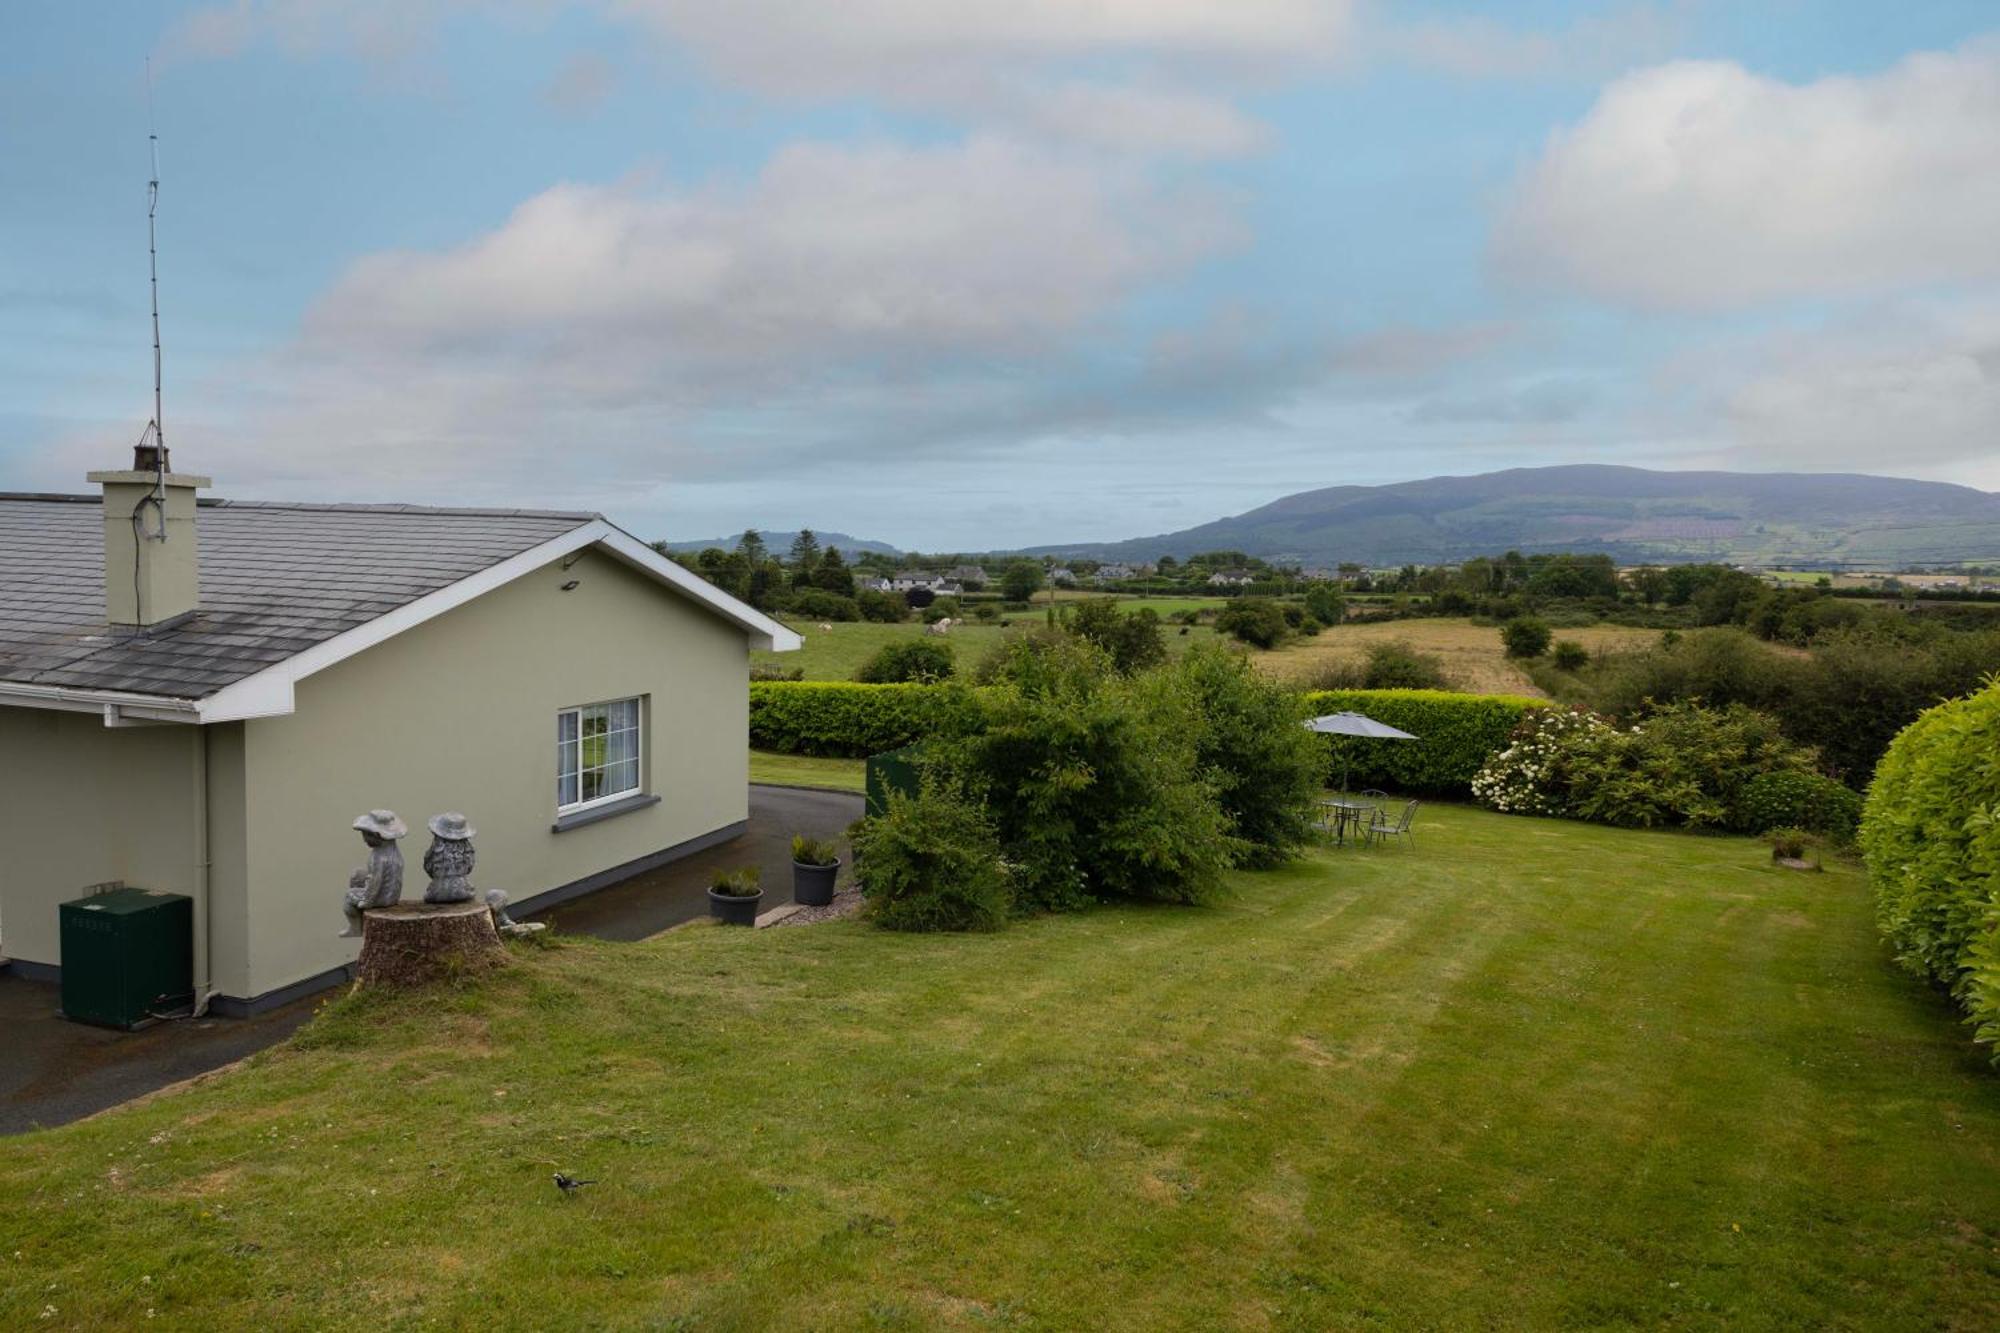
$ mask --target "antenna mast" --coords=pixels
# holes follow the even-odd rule
[[[141,443],[135,453],[135,467],[139,470],[153,470],[163,480],[169,469],[168,451],[164,439],[162,397],[162,366],[157,269],[156,217],[159,190],[158,141],[154,116],[152,79],[149,56],[146,62],[149,121],[149,142],[151,173],[148,184],[148,233],[155,409],[148,433],[152,439],[151,458],[147,457],[146,435],[142,435]]]

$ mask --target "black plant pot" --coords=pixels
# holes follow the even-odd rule
[[[794,874],[794,900],[802,906],[822,906],[830,904],[833,898],[839,866],[839,861],[826,865],[808,864],[794,860],[793,864]]]
[[[754,926],[763,891],[747,896],[728,895],[709,889],[710,915],[727,925]]]

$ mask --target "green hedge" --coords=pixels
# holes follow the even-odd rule
[[[1859,836],[1876,898],[1878,923],[1906,967],[1947,987],[1971,1018],[1981,1041],[2000,1042],[2000,682],[1979,692],[1927,710],[1897,736],[1874,771]]]
[[[860,757],[902,747],[923,738],[976,725],[980,709],[974,692],[958,685],[868,684],[846,682],[752,682],[749,687],[750,744],[758,749],[818,756]]]
[[[1338,781],[1342,750],[1349,763],[1349,786],[1357,788],[1379,787],[1419,794],[1461,796],[1469,794],[1471,781],[1494,753],[1506,747],[1511,732],[1528,710],[1547,706],[1546,701],[1518,696],[1480,695],[1431,690],[1397,689],[1311,691],[1304,696],[1310,715],[1355,711],[1419,737],[1414,741],[1371,740],[1342,737],[1330,737],[1330,781]]]
[[[1329,738],[1347,749],[1351,785],[1383,787],[1416,794],[1462,796],[1489,756],[1505,746],[1510,732],[1528,709],[1547,706],[1544,701],[1516,696],[1477,695],[1427,690],[1339,690],[1310,692],[1303,697],[1312,715],[1354,710],[1420,737],[1414,742]],[[757,749],[812,755],[861,757],[979,725],[981,710],[976,691],[954,684],[873,685],[847,682],[752,682],[750,686],[750,743]],[[1329,743],[1330,779],[1339,777],[1337,751]]]

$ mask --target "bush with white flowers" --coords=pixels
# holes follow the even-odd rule
[[[1694,703],[1678,703],[1656,708],[1638,721],[1622,727],[1585,712],[1546,712],[1525,718],[1510,742],[1472,780],[1475,797],[1492,808],[1511,813],[1554,815],[1629,827],[1755,828],[1756,783],[1776,777],[1813,782],[1819,754],[1784,737],[1775,719],[1741,706],[1710,708]]]
[[[1570,778],[1576,754],[1613,730],[1610,724],[1589,712],[1539,708],[1525,714],[1507,746],[1493,755],[1471,781],[1473,796],[1481,803],[1504,813],[1547,815],[1570,814]]]

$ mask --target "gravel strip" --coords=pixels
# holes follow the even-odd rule
[[[838,889],[829,905],[803,907],[785,919],[775,923],[769,928],[779,928],[808,925],[851,916],[860,910],[863,899],[859,890],[850,885]]]

